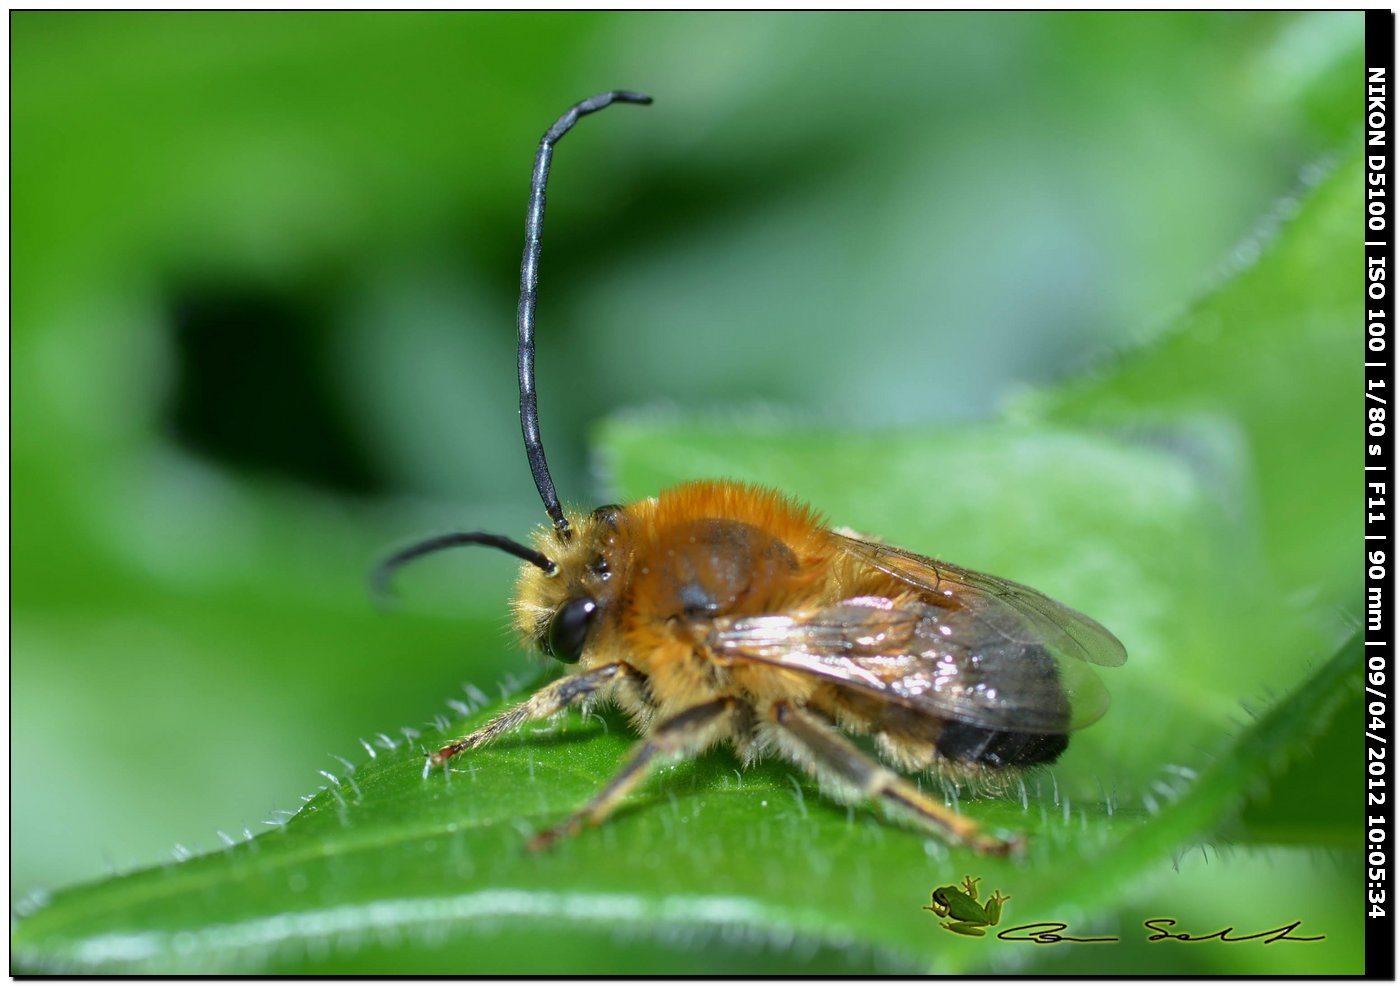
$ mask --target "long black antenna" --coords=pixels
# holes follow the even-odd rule
[[[378,564],[371,575],[371,590],[374,596],[382,601],[387,599],[390,579],[397,570],[407,563],[420,557],[448,548],[472,544],[481,544],[500,549],[539,568],[549,575],[553,575],[557,570],[557,564],[541,553],[504,536],[480,532],[461,532],[434,536],[418,542],[396,552]]]
[[[615,102],[651,104],[651,96],[627,91],[609,91],[578,103],[561,116],[542,137],[535,159],[526,223],[526,238],[521,269],[521,293],[518,308],[518,362],[521,423],[527,457],[538,492],[561,540],[568,540],[571,533],[548,469],[539,429],[537,402],[534,384],[534,330],[542,227],[546,202],[546,188],[555,144],[584,116],[605,108]]]

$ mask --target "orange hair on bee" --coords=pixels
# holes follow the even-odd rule
[[[780,549],[789,560],[790,577],[767,580],[747,602],[754,613],[790,601],[791,594],[811,595],[811,584],[819,583],[837,551],[818,511],[774,489],[731,481],[691,481],[663,491],[657,496],[615,508],[607,523],[618,532],[611,542],[625,545],[626,560],[632,560],[639,575],[648,576],[649,560],[672,556],[695,542],[700,533],[688,529],[699,518],[720,518],[762,534],[762,544]],[[542,620],[559,608],[569,592],[568,584],[542,568],[523,566],[516,585],[516,627],[527,641],[537,638]],[[549,551],[561,570],[569,572],[584,568],[592,559],[586,556],[604,539],[598,514],[569,513],[569,522],[578,535],[562,545],[549,525],[537,529],[531,539],[541,552]],[[654,612],[657,608],[644,597],[628,601],[640,610]],[[655,580],[656,587],[670,585],[664,580]]]
[[[639,505],[646,511],[645,518],[650,529],[663,531],[698,517],[720,517],[748,524],[769,533],[796,553],[800,561],[829,554],[830,548],[824,518],[813,508],[773,488],[725,480],[701,480],[682,483]]]
[[[836,551],[822,518],[816,510],[774,489],[731,481],[697,481],[682,484],[636,505],[635,514],[629,509],[629,531],[636,531],[635,553],[639,558],[657,557],[686,546],[672,543],[678,539],[693,542],[694,534],[686,532],[697,518],[722,518],[727,522],[747,526],[762,535],[751,547],[749,564],[759,573],[764,569],[765,553],[780,553],[787,564],[775,566],[766,578],[756,579],[743,601],[740,611],[757,613],[778,611],[796,602],[794,595],[809,600],[814,586],[822,583]],[[653,592],[663,582],[652,582]]]

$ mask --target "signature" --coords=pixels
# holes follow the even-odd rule
[[[1143,926],[1152,933],[1145,940],[1149,942],[1170,940],[1193,943],[1215,940],[1224,943],[1233,943],[1261,940],[1265,945],[1281,941],[1306,942],[1325,940],[1325,935],[1309,936],[1293,935],[1302,924],[1302,920],[1249,934],[1239,934],[1232,925],[1207,934],[1196,935],[1174,930],[1178,922],[1173,918],[1152,918],[1143,921]],[[1067,923],[1050,921],[1027,924],[1001,930],[996,936],[999,940],[1026,942],[1039,945],[1051,945],[1065,942],[1084,943],[1108,943],[1120,941],[1117,936],[1095,937],[1082,937],[1064,934],[1068,927]]]
[[[1065,922],[1039,922],[1005,929],[996,936],[1003,941],[1024,941],[1039,944],[1056,944],[1062,942],[1095,943],[1115,942],[1121,940],[1116,937],[1096,937],[1090,938],[1070,936],[1061,934],[1069,928]]]
[[[1190,942],[1206,941],[1214,939],[1228,943],[1262,939],[1266,945],[1279,941],[1317,941],[1325,939],[1325,935],[1293,937],[1290,932],[1297,930],[1301,924],[1301,920],[1267,930],[1245,935],[1232,935],[1236,930],[1232,927],[1226,927],[1210,934],[1197,936],[1171,931],[1157,925],[1175,926],[1177,922],[1171,918],[1154,918],[1143,921],[1144,927],[1156,933],[1147,937],[1148,942],[1168,939]]]

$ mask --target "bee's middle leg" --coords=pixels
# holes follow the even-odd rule
[[[835,779],[845,789],[879,801],[913,816],[942,833],[950,841],[986,854],[1005,855],[1014,849],[1016,845],[982,833],[976,822],[925,796],[912,784],[867,755],[821,718],[786,701],[778,701],[771,706],[770,713],[783,738],[782,749],[785,754],[819,779]]]
[[[536,691],[529,699],[499,715],[475,731],[448,744],[429,756],[432,766],[438,766],[461,753],[489,742],[500,735],[529,721],[547,718],[561,711],[571,704],[584,698],[609,683],[620,679],[641,678],[640,673],[624,662],[616,662],[578,674],[564,677]]]
[[[531,850],[542,850],[558,840],[578,833],[585,824],[597,825],[610,815],[631,790],[644,779],[655,758],[694,755],[713,744],[731,722],[739,701],[731,697],[721,697],[683,711],[659,723],[633,751],[625,766],[584,806],[555,827],[537,833],[527,844]]]

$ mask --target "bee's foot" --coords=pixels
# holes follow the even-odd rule
[[[473,744],[463,741],[457,741],[439,749],[428,757],[430,764],[435,767],[441,766],[451,759],[472,748]]]
[[[990,836],[979,835],[967,844],[975,851],[985,855],[1007,857],[1013,856],[1018,857],[1024,855],[1027,844],[1025,833],[1018,833],[1007,839],[1002,839]]]
[[[575,835],[581,830],[582,824],[577,820],[571,819],[553,827],[540,831],[527,840],[526,849],[532,853],[542,852],[552,848],[555,843]]]

